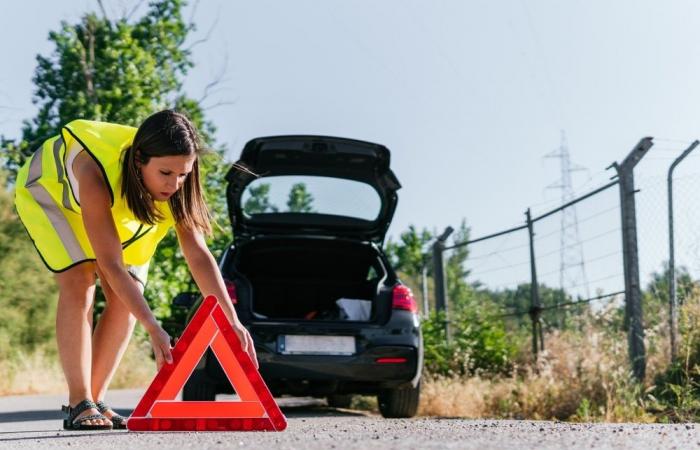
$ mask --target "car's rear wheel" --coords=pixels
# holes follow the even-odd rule
[[[182,396],[182,401],[214,401],[216,396],[216,386],[207,380],[207,378],[202,370],[195,370],[183,387]]]
[[[389,389],[385,390],[378,395],[378,401],[379,409],[383,417],[388,418],[407,418],[415,416],[418,408],[420,393],[420,381],[416,387],[396,389]]]
[[[327,396],[327,402],[330,407],[343,408],[349,408],[351,404],[352,400],[352,394],[335,394]]]

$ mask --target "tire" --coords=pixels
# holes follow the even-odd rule
[[[349,394],[335,394],[327,396],[327,400],[328,406],[338,408],[349,408],[351,404],[353,395]]]
[[[195,370],[183,387],[182,396],[182,401],[215,401],[217,392],[216,386],[208,381],[201,370]]]
[[[400,389],[388,389],[382,392],[378,396],[378,403],[379,409],[383,417],[388,418],[409,418],[415,416],[418,408],[420,393],[420,382],[414,389],[413,387]]]

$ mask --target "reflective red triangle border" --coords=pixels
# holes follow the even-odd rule
[[[176,344],[172,351],[173,363],[164,365],[156,376],[128,420],[127,428],[132,431],[283,431],[287,425],[286,419],[282,413],[248,354],[243,351],[239,340],[218,302],[215,296],[208,296],[202,303]],[[207,411],[207,403],[211,403],[212,409],[222,410],[222,402],[197,402],[197,407],[189,407],[188,402],[178,401],[174,398],[191,374],[204,353],[214,343],[213,350],[234,388],[238,392],[237,383],[240,387],[242,402],[226,402],[230,406],[245,406],[244,403],[254,406],[256,401],[261,405],[264,417],[252,417],[245,414],[209,417],[202,416],[201,410]],[[186,351],[195,340],[196,353]],[[257,411],[261,408],[245,408],[231,408],[229,409]],[[154,406],[161,412],[155,417]],[[202,332],[213,334],[201,336]],[[167,417],[168,411],[172,411],[172,415]]]

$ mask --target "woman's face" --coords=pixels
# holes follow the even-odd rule
[[[155,201],[166,201],[180,188],[191,171],[198,155],[192,155],[181,155],[173,156],[151,157],[147,163],[140,165],[144,185]]]

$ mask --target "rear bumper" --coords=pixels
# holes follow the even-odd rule
[[[382,346],[368,349],[361,354],[348,356],[262,354],[258,356],[262,376],[267,380],[288,379],[354,381],[410,381],[415,374],[418,362],[417,349],[412,347],[402,346]],[[403,362],[377,362],[384,358],[392,358],[398,360],[406,360]]]
[[[382,389],[411,387],[417,379],[422,361],[419,348],[407,346],[379,346],[366,349],[362,354],[348,356],[310,355],[286,355],[274,353],[258,353],[259,369],[264,380],[274,395],[290,394],[295,395],[327,395],[331,393],[375,393]],[[230,388],[223,372],[216,358],[209,353],[205,370],[211,380],[218,385],[220,390],[225,391]]]

